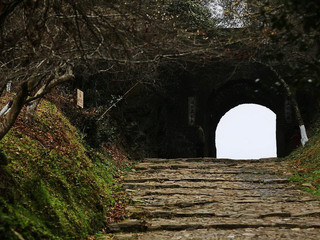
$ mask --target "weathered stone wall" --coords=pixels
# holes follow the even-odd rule
[[[196,120],[204,129],[206,141],[205,156],[216,157],[215,138],[215,131],[222,116],[232,108],[245,103],[255,103],[267,107],[277,115],[277,146],[278,156],[285,156],[293,150],[299,142],[297,136],[299,129],[292,108],[288,103],[286,93],[274,73],[264,66],[243,61],[229,61],[223,62],[214,62],[203,64],[195,63],[191,65],[178,64],[162,67],[157,81],[161,83],[158,87],[141,85],[122,102],[120,107],[113,111],[119,111],[119,121],[124,123],[122,131],[128,138],[127,142],[133,144],[135,148],[144,152],[145,156],[152,157],[194,157],[196,153],[195,145],[197,133],[195,126],[190,126],[188,122],[188,97],[196,97]],[[313,113],[307,96],[303,95],[299,103],[304,116],[308,121]]]
[[[216,156],[215,141],[215,130],[221,118],[226,112],[240,104],[249,103],[259,104],[269,108],[277,115],[277,142],[278,156],[286,156],[292,149],[292,137],[295,133],[297,126],[293,113],[289,111],[290,117],[285,117],[285,110],[286,94],[283,88],[277,81],[277,79],[272,72],[265,67],[259,64],[243,63],[227,61],[229,63],[217,63],[201,66],[197,66],[190,71],[182,73],[177,71],[177,78],[170,79],[179,83],[168,91],[171,93],[169,104],[166,106],[168,127],[167,132],[167,145],[161,155],[168,157],[178,157],[195,156],[195,148],[196,128],[188,125],[188,97],[195,96],[197,100],[196,121],[203,127],[206,137],[206,156]]]

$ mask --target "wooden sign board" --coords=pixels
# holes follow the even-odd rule
[[[84,108],[84,95],[83,91],[82,91],[79,89],[77,89],[77,106],[82,107],[80,108]]]
[[[194,126],[195,125],[196,117],[196,98],[194,97],[188,97],[188,122],[190,126]]]

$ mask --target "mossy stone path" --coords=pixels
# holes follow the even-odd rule
[[[202,159],[147,159],[136,166],[134,171],[127,176],[124,183],[124,187],[131,197],[134,204],[127,208],[127,219],[119,223],[108,225],[109,234],[104,238],[124,240],[130,239],[157,240],[192,239],[198,240],[205,239],[302,239],[320,239],[320,200],[300,190],[288,182],[288,162],[280,162],[275,159],[247,160],[235,160],[206,158]]]

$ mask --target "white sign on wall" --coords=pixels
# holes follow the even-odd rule
[[[77,89],[77,106],[82,107],[80,108],[84,108],[84,95],[83,91],[82,91],[79,89]]]
[[[6,86],[6,90],[9,94],[11,91],[11,89],[12,81],[9,81]]]
[[[194,126],[195,125],[196,117],[196,98],[194,97],[188,97],[188,122],[190,126]]]

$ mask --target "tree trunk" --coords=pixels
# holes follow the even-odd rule
[[[37,92],[34,96],[34,100],[30,101],[27,106],[26,111],[26,119],[31,119],[39,103],[41,98],[53,88],[58,85],[62,83],[73,79],[74,77],[73,73],[71,69],[68,69],[67,73],[59,77],[54,79],[47,84],[43,85]]]
[[[34,100],[27,104],[26,111],[26,118],[27,120],[32,118],[32,116],[33,116],[36,109],[40,101],[40,98],[38,98]],[[45,85],[41,87],[34,96],[36,97],[43,93],[45,91],[46,87],[46,85]]]
[[[294,95],[291,90],[289,86],[283,78],[278,73],[272,66],[268,65],[271,70],[277,75],[278,79],[279,79],[286,90],[288,96],[293,106],[295,113],[296,118],[299,125],[301,138],[301,144],[304,146],[308,141],[309,140],[307,136],[306,130],[302,116],[300,111],[299,106]]]
[[[3,119],[0,123],[0,140],[6,135],[9,130],[10,130],[22,109],[27,98],[28,94],[28,82],[24,82],[19,86],[21,87],[13,101],[12,105],[9,112]]]
[[[0,140],[6,135],[13,125],[17,118],[23,107],[27,101],[27,98],[29,94],[29,92],[33,90],[41,80],[41,79],[36,78],[35,76],[31,76],[28,81],[23,82],[20,86],[20,89],[14,99],[11,107],[10,110],[6,116],[1,120],[0,125]],[[38,94],[34,100],[35,101],[39,101],[40,97],[41,97],[47,93],[46,89],[51,89],[57,85],[63,82],[70,80],[74,78],[74,76],[72,72],[70,67],[70,69],[68,69],[67,73],[62,76],[51,81],[49,84],[45,85],[45,86],[41,94]],[[32,104],[32,100],[30,103]],[[39,92],[42,88],[38,91]]]

